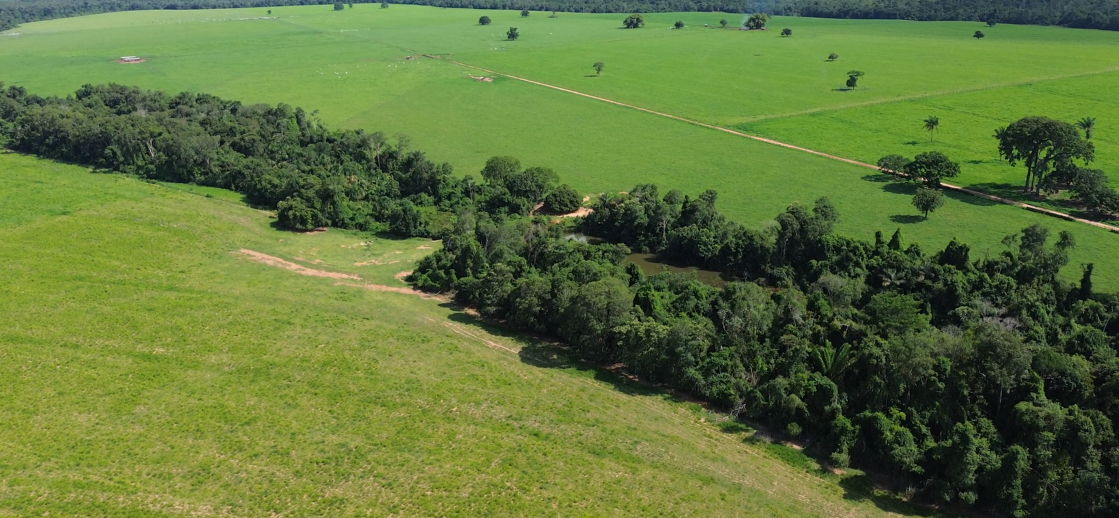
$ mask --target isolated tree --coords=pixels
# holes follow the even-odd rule
[[[924,129],[930,132],[930,142],[934,142],[933,136],[936,131],[938,131],[939,125],[939,118],[936,116],[930,116],[924,120]]]
[[[1095,118],[1089,117],[1085,117],[1076,122],[1076,126],[1083,130],[1084,130],[1086,140],[1090,140],[1091,138],[1095,123]]]
[[[677,29],[682,29],[685,25],[683,21],[679,21],[679,20],[674,23],[674,27]]]
[[[942,179],[958,176],[960,169],[959,164],[951,161],[947,156],[938,151],[931,151],[917,155],[909,164],[904,167],[904,171],[909,177],[910,181],[919,181],[931,188],[939,188]]]
[[[792,32],[791,28],[784,28],[781,33],[781,36],[786,37],[792,36]]]
[[[943,194],[940,190],[926,187],[919,187],[912,200],[912,204],[920,211],[924,214],[926,220],[929,213],[934,211],[944,205],[944,198]]]
[[[856,70],[852,70],[847,72],[848,78],[846,82],[846,86],[850,89],[856,88],[859,78],[863,77],[864,73]]]
[[[1115,190],[1108,186],[1108,181],[1106,176],[1102,171],[1084,168],[1079,168],[1073,179],[1069,190],[1071,198],[1081,203],[1086,210],[1098,214],[1112,213],[1119,210],[1119,194]]]
[[[882,157],[878,160],[877,164],[880,172],[899,178],[905,171],[905,167],[912,161],[908,158],[897,154],[893,154]]]
[[[549,17],[550,18],[557,18],[558,16],[557,12],[555,11],[553,11]]]
[[[1020,161],[1025,164],[1027,172],[1023,192],[1033,191],[1040,195],[1042,188],[1049,189],[1060,179],[1067,180],[1077,172],[1075,161],[1079,160],[1086,164],[1094,160],[1094,145],[1081,137],[1077,128],[1071,124],[1041,116],[1031,116],[1019,120],[1004,128],[998,128],[993,136],[998,140],[999,154],[1013,167]]]
[[[272,14],[272,10],[269,9],[267,12],[268,15],[271,15]]]
[[[997,22],[998,21],[992,20],[988,20],[986,23],[988,27],[992,27],[996,26]]]
[[[623,22],[623,26],[628,29],[639,28],[643,27],[645,25],[645,21],[643,15],[634,13],[625,18]]]
[[[839,57],[839,55],[838,54],[833,52],[828,55],[828,61],[834,61],[838,59]]]
[[[490,17],[486,16],[481,16],[478,21],[479,25],[484,25],[482,26],[488,25],[492,22],[491,21]]]
[[[604,63],[602,62],[595,62],[592,66],[595,71],[596,71],[596,75],[600,75],[604,67]]]
[[[354,3],[348,3],[347,6],[352,9],[354,7],[353,4]]]
[[[506,34],[509,41],[516,41],[519,37],[519,33],[517,27],[510,27]]]
[[[523,9],[521,12],[521,17],[527,18],[528,16],[529,18],[530,13],[528,9]]]
[[[333,4],[333,10],[336,11],[340,11],[344,10],[345,7],[343,3],[338,2]]]
[[[981,31],[976,30],[973,36],[973,37],[977,39],[981,39],[985,37],[984,33]]]
[[[763,13],[755,13],[748,18],[744,25],[747,29],[754,30],[759,30],[764,28],[769,19],[767,15]]]
[[[389,4],[386,2],[382,2],[380,7],[381,9],[385,9],[389,8]]]
[[[725,19],[721,19],[719,23],[720,23],[721,27],[724,28],[728,25],[728,21]]]

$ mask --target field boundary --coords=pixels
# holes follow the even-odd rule
[[[876,165],[834,155],[811,149],[686,118],[569,89],[500,72],[458,61],[429,54],[423,54],[424,57],[447,62],[504,77],[572,94],[590,99],[663,117],[752,140],[830,159],[861,167],[879,170]],[[945,189],[1021,208],[1041,214],[1089,225],[1119,234],[1119,227],[1077,217],[1057,211],[1030,204],[993,195],[955,185],[941,183]]]

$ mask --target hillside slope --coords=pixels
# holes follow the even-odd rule
[[[736,427],[716,426],[720,416],[557,357],[551,348],[511,336],[499,336],[439,301],[363,287],[404,287],[394,276],[436,244],[423,240],[392,241],[338,231],[301,235],[275,230],[269,214],[250,209],[224,191],[186,187],[172,188],[11,154],[0,154],[5,181],[0,190],[0,308],[6,319],[0,333],[0,429],[0,515],[167,516],[175,515],[290,516],[567,516],[881,516],[906,509],[893,501],[866,494],[861,476],[820,475],[788,448],[751,443]],[[344,274],[331,277],[305,275],[252,260],[263,253],[312,270]]]

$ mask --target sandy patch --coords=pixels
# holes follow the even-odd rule
[[[321,277],[337,279],[350,279],[361,280],[357,275],[337,272],[331,272],[313,269],[272,256],[258,252],[246,249],[242,249],[238,252],[247,256],[254,261],[271,266],[285,269],[306,276]]]
[[[413,273],[413,270],[409,270],[400,272],[394,274],[394,278],[402,282],[406,282],[405,278]]]

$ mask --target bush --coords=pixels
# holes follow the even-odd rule
[[[558,187],[549,194],[545,199],[545,210],[551,213],[560,214],[570,213],[578,209],[581,204],[581,200],[577,191],[568,185],[564,184]]]
[[[643,27],[645,23],[643,15],[639,14],[633,14],[624,19],[623,26],[628,29],[638,28]]]
[[[478,21],[479,25],[484,25],[482,26],[488,25],[492,22],[491,21],[490,17],[486,16],[481,16]]]
[[[312,208],[307,206],[304,201],[298,198],[289,198],[277,204],[277,214],[278,222],[282,227],[294,230],[314,230],[318,213]]]

